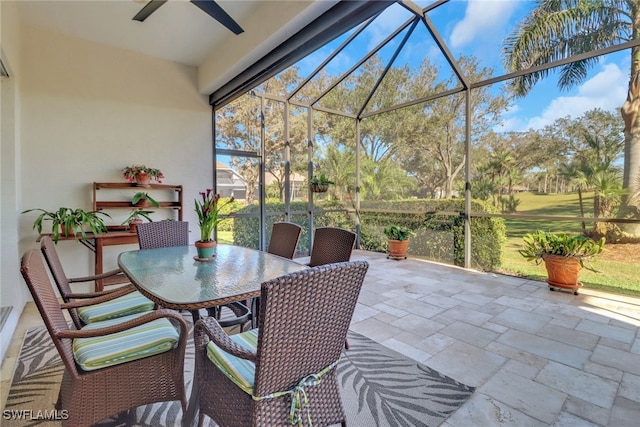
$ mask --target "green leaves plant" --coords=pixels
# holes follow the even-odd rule
[[[526,260],[540,264],[546,255],[556,255],[575,258],[580,262],[581,267],[592,271],[596,271],[589,261],[593,259],[602,252],[605,241],[604,237],[597,242],[583,235],[577,235],[573,236],[565,233],[554,233],[537,230],[536,232],[526,234],[523,238],[523,247],[518,251]]]
[[[396,225],[392,225],[384,229],[384,233],[389,239],[394,240],[399,240],[401,241],[409,239],[410,235],[411,236],[416,234],[408,228]]]
[[[64,236],[68,236],[69,229],[73,233],[75,238],[79,232],[82,240],[86,240],[87,236],[83,227],[88,226],[94,234],[106,232],[107,228],[102,219],[97,215],[102,215],[106,217],[111,218],[108,214],[100,211],[85,211],[82,209],[74,209],[65,207],[61,207],[56,211],[47,211],[40,208],[36,208],[23,211],[22,214],[34,211],[40,211],[42,212],[36,219],[33,224],[33,229],[36,229],[40,235],[42,230],[43,221],[48,220],[52,221],[52,238],[56,244],[59,239],[62,232]]]
[[[156,207],[160,207],[159,203],[154,199],[146,192],[137,192],[133,197],[131,201],[132,205],[135,205],[142,200],[147,200],[151,206]]]

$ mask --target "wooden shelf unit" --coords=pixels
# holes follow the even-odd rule
[[[183,220],[183,187],[179,185],[151,184],[147,187],[138,186],[134,183],[121,182],[115,183],[93,182],[93,210],[120,209],[143,209],[148,210],[167,209],[177,212],[177,220]],[[93,240],[93,244],[84,244],[94,252],[94,274],[101,274],[103,270],[103,248],[109,246],[138,243],[137,234],[129,232],[123,225],[107,225],[108,232],[96,235],[91,234],[89,238]],[[159,208],[154,207],[138,208],[132,205],[130,200],[136,192],[148,192],[160,204]],[[100,200],[98,195],[102,196],[104,190],[130,190],[129,200]],[[107,286],[122,283],[117,275],[108,279],[96,280],[95,291],[101,291]],[[117,194],[123,198],[122,191]]]
[[[130,189],[134,191],[130,196],[138,192],[149,192],[152,197],[159,203],[160,207],[142,208],[143,209],[171,209],[177,211],[178,220],[182,221],[183,217],[183,190],[182,185],[151,184],[147,187],[143,187],[139,186],[134,183],[126,183],[122,182],[116,183],[107,183],[93,182],[93,210],[99,210],[119,208],[137,209],[128,201],[99,200],[98,193],[99,190],[115,189]],[[161,198],[152,193],[158,193],[162,191],[167,195],[172,192],[171,197],[167,197]]]

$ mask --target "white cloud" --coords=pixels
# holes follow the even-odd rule
[[[485,38],[500,33],[499,29],[503,28],[515,10],[518,6],[518,2],[514,1],[490,0],[469,0],[464,18],[456,24],[451,34],[449,42],[452,48],[456,49],[473,42],[477,43],[479,38]]]
[[[570,116],[577,118],[587,111],[597,108],[607,111],[612,111],[618,109],[625,102],[628,85],[628,76],[615,64],[602,64],[602,70],[595,75],[578,88],[576,95],[572,96],[561,96],[554,99],[544,108],[541,115],[530,118],[523,130],[530,129],[539,129],[562,117]]]
[[[370,38],[367,49],[371,50],[394,31],[403,23],[412,16],[402,7],[398,5],[394,5],[387,8],[380,17],[374,20],[367,30]]]

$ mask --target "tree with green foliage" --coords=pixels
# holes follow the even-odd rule
[[[504,41],[503,46],[505,68],[510,71],[525,70],[548,63],[640,38],[640,6],[637,0],[537,0],[535,8]],[[640,46],[631,48],[631,64],[629,88],[626,100],[620,110],[624,123],[624,159],[623,188],[629,189],[631,194],[636,193],[640,170]],[[575,61],[560,67],[558,85],[562,91],[583,82],[587,76],[587,71],[599,61],[598,57]],[[511,87],[516,95],[521,96],[528,94],[536,83],[549,75],[550,70],[541,70],[513,79]],[[640,210],[631,197],[625,196],[619,213],[620,217],[640,219]],[[623,229],[636,236],[640,235],[640,224],[626,224]]]
[[[216,146],[230,149],[260,152],[262,134],[261,125],[264,132],[264,144],[267,155],[264,161],[266,174],[272,178],[278,190],[278,197],[283,201],[285,177],[284,155],[287,144],[284,125],[286,111],[282,102],[266,99],[263,104],[258,96],[248,94],[228,104],[216,112]],[[289,113],[289,133],[288,144],[291,159],[306,154],[306,115]],[[251,204],[256,197],[254,193],[259,177],[259,169],[255,160],[250,158],[232,157],[232,166],[243,178],[247,185],[246,203]],[[262,88],[277,96],[282,96],[293,85],[301,79],[295,66],[265,83]]]

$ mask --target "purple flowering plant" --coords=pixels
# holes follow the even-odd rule
[[[222,201],[219,193],[214,194],[212,189],[207,189],[206,192],[200,192],[200,197],[195,199],[195,210],[198,216],[200,231],[200,241],[204,242],[212,240],[213,230],[218,224],[226,218],[220,218],[220,210],[224,207],[234,202],[234,197]]]

